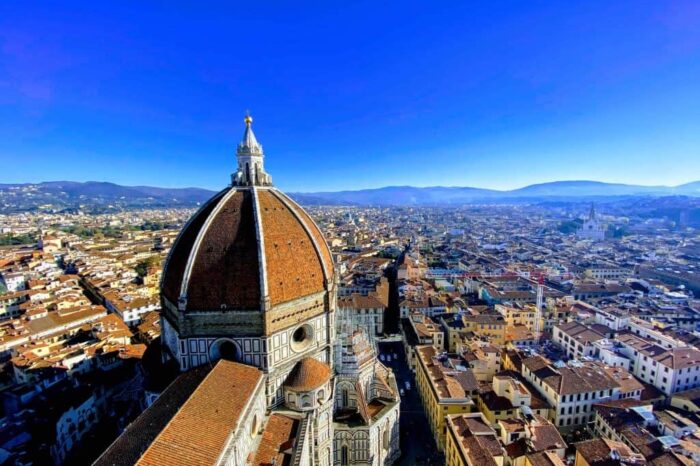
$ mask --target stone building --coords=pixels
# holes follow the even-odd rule
[[[161,286],[162,309],[161,330],[164,363],[177,367],[181,374],[95,463],[104,464],[174,465],[179,464],[253,465],[276,464],[327,466],[334,464],[390,465],[398,452],[398,396],[392,373],[378,362],[374,354],[367,354],[371,372],[335,374],[337,281],[331,253],[317,225],[299,205],[272,185],[272,177],[265,171],[263,151],[251,128],[252,119],[248,115],[243,139],[237,148],[238,170],[231,176],[232,184],[212,197],[186,224],[173,246],[165,265]],[[362,427],[368,444],[377,446],[368,457],[348,452],[348,445],[335,434],[334,411],[347,398],[342,388],[354,376],[360,410],[371,413]],[[347,429],[339,428],[338,434],[345,435]]]
[[[584,220],[582,225],[577,231],[577,237],[584,239],[596,241],[600,241],[605,239],[606,226],[597,219],[595,209],[593,205],[591,206],[588,217]]]
[[[400,401],[398,385],[393,373],[377,359],[376,352],[366,332],[359,328],[341,327],[336,346],[335,411],[334,421],[335,439],[335,450],[340,459],[340,465],[358,464],[377,465],[391,464],[399,457],[399,409]]]

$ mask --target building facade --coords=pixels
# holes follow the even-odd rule
[[[582,239],[597,241],[605,239],[605,234],[606,228],[604,224],[600,223],[596,217],[596,213],[593,204],[590,209],[588,217],[584,220],[582,225],[577,232],[577,236]]]

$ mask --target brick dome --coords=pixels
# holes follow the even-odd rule
[[[181,232],[172,249],[164,270],[161,295],[181,310],[212,311],[261,309],[266,298],[272,306],[324,291],[333,280],[333,268],[331,254],[319,229],[306,212],[286,195],[274,188],[232,187],[218,193],[194,215]]]
[[[318,227],[306,212],[285,194],[273,187],[270,175],[264,171],[262,146],[258,143],[250,126],[251,119],[247,118],[244,137],[238,148],[238,171],[233,174],[231,186],[214,195],[186,224],[173,246],[164,268],[161,289],[164,315],[181,334],[225,334],[269,332],[271,328],[286,328],[304,318],[330,309],[328,294],[334,283],[334,271],[331,253]],[[286,304],[294,302],[295,310]]]

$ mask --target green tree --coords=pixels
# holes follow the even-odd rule
[[[160,264],[160,260],[158,256],[153,255],[139,262],[134,268],[139,277],[145,277],[149,268],[157,266]]]
[[[37,241],[37,237],[33,234],[25,234],[15,235],[11,233],[5,234],[0,234],[0,246],[16,245],[31,244],[35,244]]]
[[[566,234],[570,234],[575,232],[581,227],[583,223],[581,219],[573,219],[575,220],[561,222],[557,228],[559,232]]]

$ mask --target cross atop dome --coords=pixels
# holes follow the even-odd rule
[[[246,126],[243,137],[237,148],[238,170],[232,176],[232,186],[272,186],[272,177],[264,171],[263,159],[264,155],[262,145],[258,142],[252,129],[253,119],[247,111],[244,120]]]

